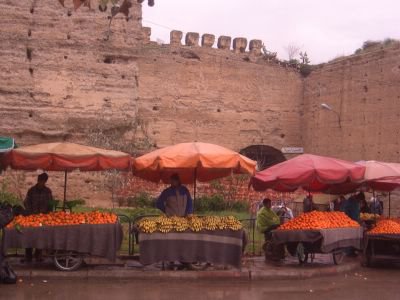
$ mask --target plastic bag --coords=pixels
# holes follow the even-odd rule
[[[17,281],[17,276],[13,269],[10,267],[8,263],[4,261],[0,265],[0,283],[9,284],[15,284]]]

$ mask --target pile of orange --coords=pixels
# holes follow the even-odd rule
[[[345,213],[341,212],[327,212],[313,211],[311,212],[302,214],[295,218],[280,226],[278,230],[314,230],[325,229],[340,228],[359,227],[360,225],[355,221],[349,218]]]
[[[21,227],[29,227],[52,226],[72,225],[85,224],[112,224],[117,222],[117,217],[114,213],[96,211],[81,213],[72,213],[60,211],[58,212],[53,212],[46,214],[40,214],[25,216],[16,216],[12,222],[8,224],[7,228]]]
[[[368,232],[368,234],[400,234],[400,223],[398,220],[390,219],[381,219],[376,225],[373,229]]]

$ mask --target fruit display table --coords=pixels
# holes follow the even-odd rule
[[[344,249],[351,247],[357,249],[361,249],[361,245],[363,236],[363,228],[355,221],[351,219],[342,212],[327,212],[313,211],[308,213],[304,213],[282,225],[278,229],[273,231],[271,239],[273,244],[280,245],[286,245],[289,251],[293,255],[297,255],[301,264],[308,260],[308,255],[311,254],[311,260],[315,253],[332,253],[334,263],[339,264],[344,256]]]
[[[245,238],[245,234],[243,230],[231,231],[233,230],[216,230],[212,231],[202,230],[198,232],[191,231],[160,233],[161,232],[145,233],[139,233],[140,257],[140,262],[144,265],[148,265],[160,262],[169,262],[173,261],[188,262],[205,262],[220,265],[229,265],[240,269],[243,244]]]
[[[242,251],[246,242],[246,235],[239,220],[232,216],[204,216],[190,215],[186,217],[168,217],[163,215],[156,217],[143,217],[135,223],[135,227],[139,235],[140,261],[143,265],[148,265],[161,262],[171,262],[176,261],[188,263],[196,262],[199,263],[210,263],[220,265],[230,265],[239,268],[241,264],[241,259]]]
[[[34,248],[50,250],[73,252],[80,255],[93,255],[107,258],[115,261],[117,252],[120,248],[123,236],[122,226],[118,223],[113,224],[83,224],[75,225],[53,226],[28,227],[19,229],[13,228],[5,228],[4,231],[2,243],[3,250],[14,248]]]
[[[343,228],[311,230],[276,230],[272,232],[272,242],[276,244],[283,244],[287,245],[289,252],[293,255],[298,255],[299,261],[301,263],[308,261],[308,256],[317,253],[332,253],[334,263],[339,264],[343,257],[343,250],[349,247],[357,249],[362,249],[363,227],[357,227],[355,228]],[[299,245],[303,246],[302,253],[299,254],[298,249]]]
[[[272,241],[279,244],[284,243],[299,242],[316,244],[318,243],[319,252],[324,253],[328,253],[336,249],[351,247],[358,249],[362,249],[361,244],[363,236],[363,227],[358,228],[342,228],[330,229],[308,230],[275,230],[272,234]]]
[[[383,260],[400,261],[400,234],[366,234],[364,241],[364,262],[366,266],[370,266],[374,260]]]
[[[365,265],[370,266],[374,260],[383,260],[400,261],[400,219],[380,219],[374,228],[365,234],[364,241],[364,261]]]

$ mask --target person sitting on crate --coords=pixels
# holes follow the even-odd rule
[[[183,217],[193,213],[193,201],[189,191],[186,187],[181,184],[180,178],[178,174],[173,174],[170,178],[171,186],[164,190],[158,198],[156,203],[156,207],[165,213],[168,217],[175,216]]]
[[[263,246],[263,250],[265,251],[265,256],[266,260],[270,259],[274,261],[278,261],[284,258],[285,254],[284,246],[280,245],[274,245],[271,241],[271,231],[279,227],[280,223],[280,218],[271,208],[272,204],[270,199],[266,198],[263,201],[263,208],[258,211],[257,216],[256,222],[256,226],[259,231],[264,234],[265,242]]]
[[[30,188],[27,193],[24,203],[25,209],[25,214],[30,215],[50,212],[50,204],[53,200],[52,192],[46,185],[49,176],[45,173],[41,173],[43,174],[38,175],[37,184]],[[33,254],[33,249],[28,247],[25,251],[25,258],[22,262],[32,262]],[[42,261],[42,249],[35,249],[35,257],[36,261]]]

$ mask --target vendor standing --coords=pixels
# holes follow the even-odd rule
[[[30,215],[50,212],[50,203],[53,201],[52,192],[46,185],[49,176],[45,173],[43,173],[38,176],[36,185],[35,185],[28,190],[24,203],[26,214]],[[25,251],[25,262],[32,262],[33,253],[33,249],[28,247]],[[35,258],[38,262],[42,260],[42,249],[35,249]]]
[[[360,202],[364,201],[365,200],[365,196],[363,192],[359,192],[359,193],[350,197],[345,203],[342,208],[343,212],[349,217],[353,220],[358,222],[359,221],[360,211]]]
[[[193,201],[189,191],[186,187],[181,184],[180,178],[178,174],[173,174],[170,179],[171,186],[164,190],[158,198],[156,203],[156,207],[162,211],[168,216],[177,216],[182,217],[193,213]]]

